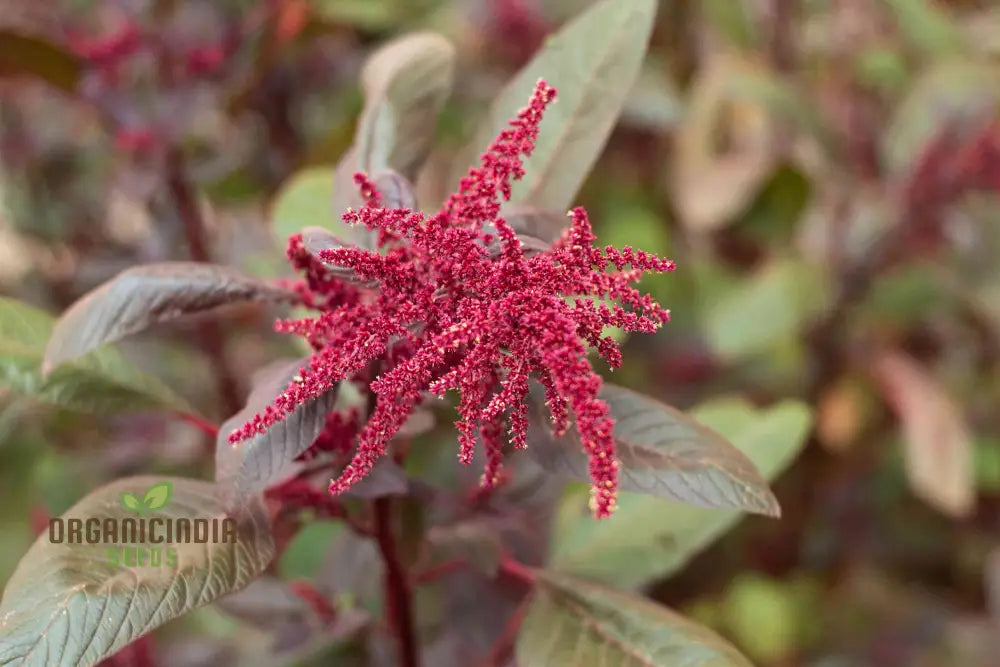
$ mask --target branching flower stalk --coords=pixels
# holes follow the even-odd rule
[[[504,129],[438,212],[430,216],[405,208],[386,208],[374,184],[363,173],[354,176],[367,205],[342,215],[347,224],[363,225],[377,234],[378,250],[336,248],[310,254],[298,234],[289,240],[287,256],[304,277],[296,287],[306,305],[319,311],[318,316],[277,322],[276,330],[306,337],[315,350],[308,364],[271,405],[228,437],[234,445],[270,428],[302,404],[346,379],[367,382],[377,398],[365,424],[359,430],[351,461],[328,489],[340,494],[367,475],[414,409],[430,394],[442,396],[452,388],[459,393],[459,460],[470,464],[478,441],[482,441],[486,460],[481,482],[486,489],[498,484],[506,440],[515,448],[527,447],[529,377],[543,385],[555,437],[563,435],[573,419],[588,458],[592,482],[591,509],[598,519],[615,511],[619,467],[612,433],[614,424],[607,404],[597,397],[602,382],[588,360],[588,346],[593,346],[613,369],[621,366],[621,351],[604,327],[651,334],[669,320],[669,312],[633,286],[644,272],[672,272],[674,262],[630,248],[594,247],[596,238],[584,208],[572,209],[569,228],[546,249],[529,255],[515,231],[500,213],[502,202],[511,198],[512,182],[524,176],[524,158],[531,155],[545,109],[555,98],[556,90],[540,80],[529,103]],[[341,281],[330,269],[348,267],[371,289]],[[373,366],[385,369],[376,377],[369,377]]]

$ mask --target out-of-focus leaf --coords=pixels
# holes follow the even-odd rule
[[[884,352],[875,359],[872,369],[883,390],[887,401],[898,415],[903,429],[907,478],[914,493],[936,509],[949,516],[958,517],[968,516],[974,510],[975,476],[973,467],[972,436],[960,410],[930,373],[911,358],[899,352]]]
[[[705,0],[699,5],[708,23],[714,28],[734,46],[748,49],[752,47],[758,39],[757,30],[752,18],[751,9],[746,0]]]
[[[491,577],[495,575],[500,563],[503,547],[500,531],[485,520],[466,520],[447,525],[435,526],[428,530],[426,538],[432,553],[441,560],[458,559],[467,563],[470,567]]]
[[[47,373],[63,362],[79,357],[88,352],[159,323],[233,303],[244,301],[280,300],[292,298],[290,293],[273,285],[244,275],[228,267],[194,262],[166,262],[138,266],[127,270],[88,293],[72,305],[57,321],[45,350],[43,372]]]
[[[308,0],[310,9],[313,16],[322,20],[355,27],[366,30],[382,30],[394,26],[400,18],[396,3],[391,0]]]
[[[773,664],[780,661],[795,649],[801,616],[793,598],[791,587],[785,582],[776,582],[758,575],[744,575],[739,577],[730,585],[724,604],[726,624],[737,644],[756,660],[763,664]]]
[[[260,492],[289,475],[294,467],[294,459],[311,446],[325,426],[327,414],[332,410],[337,399],[339,383],[320,395],[295,408],[292,412],[264,432],[236,445],[229,444],[228,436],[261,412],[298,377],[302,368],[309,363],[307,358],[290,362],[284,361],[275,362],[257,372],[245,407],[220,427],[216,452],[216,480],[222,485],[233,490],[240,497]]]
[[[487,115],[473,134],[471,143],[459,154],[451,181],[456,182],[471,167],[479,163],[476,158],[528,101],[539,79],[543,78],[558,90],[558,99],[546,112],[534,152],[525,161],[525,178],[513,184],[512,204],[523,204],[557,210],[567,209],[603,147],[623,107],[626,96],[636,81],[647,47],[657,5],[651,0],[601,0],[580,14],[548,39],[540,52],[509,82],[492,103]]]
[[[51,333],[54,318],[45,312],[10,298],[0,297],[0,382],[22,393],[35,393],[41,384],[40,367],[45,345]]]
[[[780,509],[765,480],[746,456],[723,437],[682,412],[644,395],[606,382],[598,396],[608,404],[615,422],[614,435],[619,462],[620,490],[639,492],[701,507],[724,507],[779,517]],[[528,453],[546,470],[589,482],[588,459],[574,427],[558,440],[552,438],[545,421],[544,392],[532,391],[532,407],[536,410],[531,430],[536,435],[530,439]]]
[[[979,491],[990,494],[1000,494],[1000,439],[992,438],[980,438],[976,440],[973,454],[976,479],[976,486]]]
[[[321,572],[328,553],[334,541],[348,530],[343,523],[329,520],[316,520],[308,523],[297,533],[281,555],[278,561],[278,570],[283,579],[293,579],[314,580]]]
[[[353,497],[365,499],[374,499],[379,497],[405,495],[409,489],[409,484],[405,470],[389,459],[383,459],[375,464],[371,471],[361,480],[345,491],[343,495]]]
[[[82,69],[81,63],[77,57],[52,43],[40,38],[0,29],[0,78],[29,77],[40,79],[65,92],[72,93],[76,91]]]
[[[542,573],[531,606],[522,626],[516,648],[517,663],[523,667],[549,667],[553,665],[601,664],[610,667],[644,667],[650,665],[698,665],[708,667],[750,667],[751,663],[733,647],[713,632],[650,600],[563,574]]]
[[[358,244],[366,230],[350,226],[342,221],[341,216],[346,206],[340,207],[337,202],[349,197],[356,188],[351,181],[351,174],[347,174],[346,182],[339,180],[334,167],[311,167],[298,172],[285,182],[271,203],[270,219],[275,240],[281,249],[285,249],[289,237],[300,232],[306,227],[317,226],[329,230],[336,236],[351,244]],[[351,192],[339,192],[344,188],[349,188]]]
[[[159,408],[192,412],[188,404],[157,379],[141,372],[114,348],[107,347],[85,355],[61,366],[44,378],[41,373],[42,359],[54,325],[54,318],[43,311],[12,299],[0,297],[0,386],[5,385],[20,393],[32,396],[40,401],[72,410],[99,413],[131,412]]]
[[[709,510],[678,504],[658,498],[628,493],[620,493],[618,510],[610,521],[594,521],[586,506],[587,488],[582,487],[566,498],[561,507],[553,540],[552,567],[623,587],[637,587],[655,578],[671,574],[733,526],[744,515],[732,510]],[[698,420],[722,434],[746,454],[766,479],[773,479],[787,467],[803,445],[811,423],[810,408],[798,402],[786,401],[758,411],[742,400],[720,399],[696,408],[692,413]]]
[[[895,17],[901,32],[906,40],[926,56],[938,58],[960,51],[963,47],[963,38],[958,27],[947,14],[932,0],[885,0]]]
[[[663,132],[673,129],[682,116],[682,106],[679,91],[666,75],[667,68],[664,63],[651,64],[647,62],[642,68],[636,82],[627,97],[622,113],[621,123],[655,132]]]
[[[869,398],[857,383],[845,376],[833,384],[820,396],[817,406],[817,438],[824,447],[833,452],[843,452],[853,445],[867,417]]]
[[[283,620],[310,615],[310,609],[306,601],[292,590],[287,583],[271,576],[264,576],[251,582],[246,588],[218,599],[215,604],[228,614],[265,628],[273,627]]]
[[[772,170],[773,121],[764,105],[746,100],[735,101],[732,90],[736,81],[756,73],[749,62],[721,55],[714,58],[700,73],[693,83],[689,103],[677,132],[669,178],[670,191],[683,223],[693,231],[706,232],[718,229],[733,219],[754,197]],[[724,127],[729,140],[727,149],[718,154],[714,146],[720,126]]]
[[[274,555],[274,546],[264,509],[257,499],[235,508],[223,503],[214,484],[188,479],[172,478],[174,497],[156,516],[166,519],[207,519],[209,523],[233,517],[237,523],[236,541],[211,541],[204,543],[77,544],[66,541],[51,544],[47,533],[37,539],[8,583],[0,606],[0,665],[75,665],[95,663],[167,621],[248,585],[268,564]],[[162,478],[136,477],[116,481],[91,493],[62,515],[64,520],[122,520],[136,516],[118,502],[122,492],[140,494]],[[129,564],[128,556],[123,557],[122,550],[140,549],[146,554],[141,565]],[[160,565],[152,565],[153,552],[160,554]],[[177,559],[169,557],[171,548]]]
[[[899,177],[909,172],[920,154],[939,134],[942,128],[951,125],[961,126],[992,115],[1000,102],[1000,67],[994,63],[949,59],[933,64],[916,80],[908,94],[898,106],[883,139],[881,151],[888,174]]]
[[[706,305],[705,333],[715,353],[726,360],[740,360],[769,349],[779,344],[796,338],[809,317],[822,310],[828,294],[820,268],[792,260],[776,260],[763,268],[720,299]]]
[[[799,170],[786,164],[776,169],[744,216],[739,229],[765,241],[787,243],[798,230],[801,217],[809,201],[812,188],[808,178]]]
[[[454,75],[455,52],[453,46],[441,36],[431,33],[414,33],[397,39],[383,46],[368,59],[361,73],[361,81],[365,96],[365,107],[361,117],[355,139],[356,170],[372,174],[385,169],[394,169],[412,182],[432,146],[438,114],[451,91]]]

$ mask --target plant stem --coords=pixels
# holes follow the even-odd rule
[[[516,560],[505,553],[499,565],[500,572],[511,577],[533,586],[537,581],[537,577],[531,568]]]
[[[403,667],[419,667],[419,656],[412,607],[412,593],[408,575],[398,557],[392,523],[392,505],[388,496],[373,500],[375,537],[385,566],[385,593],[390,623],[399,645],[400,663]]]
[[[500,636],[496,641],[484,663],[484,667],[501,667],[506,664],[512,656],[519,632],[528,611],[531,598],[529,597],[519,604],[507,621]]]
[[[179,418],[191,424],[214,439],[218,437],[219,428],[198,415],[193,413],[182,412],[178,412],[174,414]]]
[[[166,157],[166,184],[183,225],[191,258],[197,262],[211,262],[205,231],[205,223],[192,186],[187,175],[182,154],[179,149],[173,148],[168,151]],[[202,348],[212,361],[219,390],[227,415],[236,413],[242,405],[242,401],[236,377],[226,359],[221,329],[215,320],[206,320],[200,324],[200,343]]]

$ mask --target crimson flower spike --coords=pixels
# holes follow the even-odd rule
[[[572,417],[588,459],[592,484],[591,509],[598,519],[615,510],[619,468],[609,407],[598,396],[602,382],[587,359],[590,345],[615,369],[622,361],[616,341],[602,333],[607,326],[651,334],[669,320],[669,312],[632,286],[644,272],[670,272],[675,263],[631,248],[598,247],[585,209],[573,208],[569,228],[547,250],[526,257],[516,233],[500,214],[501,203],[511,197],[511,183],[524,175],[524,159],[532,153],[544,112],[556,95],[555,89],[540,80],[529,103],[503,130],[435,215],[382,207],[378,191],[363,173],[354,177],[368,203],[361,210],[347,210],[342,219],[378,232],[380,252],[351,248],[322,250],[319,263],[303,253],[301,235],[290,238],[288,256],[305,277],[297,287],[305,302],[320,312],[316,317],[278,323],[277,329],[305,336],[315,350],[308,365],[266,410],[229,436],[233,445],[266,430],[300,405],[345,379],[365,381],[370,363],[378,361],[383,373],[369,383],[376,405],[358,434],[352,459],[329,489],[338,494],[365,477],[427,391],[440,396],[453,389],[460,393],[457,426],[460,461],[469,464],[479,441],[484,445],[486,465],[481,484],[488,488],[499,483],[505,444],[526,448],[528,378],[536,378],[544,389],[556,436],[563,435]],[[370,292],[344,284],[325,273],[323,262],[351,268],[361,278],[379,285]],[[488,244],[498,238],[501,253],[490,255]]]

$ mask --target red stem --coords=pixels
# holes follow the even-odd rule
[[[189,180],[180,149],[170,149],[166,156],[166,185],[173,199],[183,225],[191,258],[195,261],[208,263],[212,261],[205,232],[206,226],[193,188]],[[200,324],[200,343],[202,348],[212,361],[219,388],[226,410],[225,414],[235,414],[243,405],[236,376],[226,359],[222,329],[215,320],[206,320]]]
[[[412,592],[408,575],[398,557],[392,523],[391,501],[387,496],[373,500],[375,537],[385,566],[385,590],[389,619],[399,645],[400,663],[403,667],[419,667],[419,654],[412,608]]]
[[[414,574],[412,578],[414,584],[421,585],[431,583],[442,577],[455,572],[463,570],[467,567],[467,563],[462,560],[451,560],[427,568]]]
[[[489,655],[485,660],[484,667],[501,667],[507,663],[512,655],[520,630],[529,608],[530,598],[526,598],[514,611],[505,624],[501,634],[494,644]]]
[[[219,428],[196,414],[183,412],[176,412],[175,416],[191,424],[214,439],[218,437]]]
[[[499,567],[500,572],[506,575],[519,580],[530,585],[534,585],[538,578],[532,569],[509,556],[510,555],[504,554],[501,560]]]

